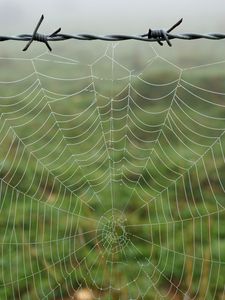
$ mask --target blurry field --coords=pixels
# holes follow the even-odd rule
[[[224,299],[225,249],[224,185],[225,107],[224,63],[203,68],[181,70],[159,57],[142,65],[137,55],[132,62],[134,71],[130,72],[124,67],[127,61],[112,64],[111,49],[89,68],[85,58],[80,62],[44,55],[32,61],[1,60],[0,82],[0,180],[0,299],[69,299],[81,288],[89,288],[97,299],[186,299]],[[125,216],[124,224],[111,229],[111,211],[114,218]]]

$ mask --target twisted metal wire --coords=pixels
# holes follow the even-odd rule
[[[23,51],[25,51],[29,48],[33,41],[37,41],[45,44],[50,51],[53,51],[48,42],[63,41],[72,39],[77,40],[87,40],[118,41],[136,40],[140,41],[149,42],[156,42],[163,46],[163,42],[165,42],[171,47],[172,45],[171,40],[177,39],[184,40],[195,40],[199,39],[220,40],[225,39],[225,34],[219,33],[210,33],[204,34],[190,33],[174,34],[170,32],[177,27],[182,23],[183,19],[181,19],[169,29],[167,30],[162,29],[158,30],[154,30],[150,29],[147,34],[137,35],[126,35],[114,34],[106,35],[84,34],[68,34],[60,33],[61,27],[49,35],[41,34],[37,33],[39,28],[45,17],[42,15],[34,30],[33,34],[22,34],[15,36],[0,36],[0,42],[12,40],[15,41],[28,41],[27,45],[24,47]]]

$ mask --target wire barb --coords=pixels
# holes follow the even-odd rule
[[[23,51],[27,51],[30,46],[34,40],[35,41],[41,42],[45,44],[49,50],[50,51],[52,51],[52,49],[49,44],[48,41],[49,36],[51,38],[53,38],[57,36],[57,35],[61,30],[61,28],[58,29],[50,35],[39,34],[38,31],[38,30],[44,19],[44,15],[42,15],[36,26],[32,35],[31,38],[27,44],[24,48]]]
[[[170,43],[170,39],[168,35],[168,34],[182,23],[183,19],[183,18],[176,23],[168,30],[166,31],[162,29],[160,30],[155,30],[149,29],[148,35],[148,39],[152,39],[157,41],[159,44],[159,45],[163,46],[163,41],[166,41],[169,46],[171,47],[172,45],[171,41]]]

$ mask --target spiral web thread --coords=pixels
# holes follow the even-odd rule
[[[180,68],[158,53],[153,47],[149,47],[149,56],[143,67],[128,66],[120,60],[121,43],[111,43],[91,62],[84,59],[73,59],[45,53],[31,59],[17,59],[1,58],[0,85],[0,158],[1,226],[0,249],[1,256],[0,299],[73,299],[79,290],[88,289],[93,299],[224,299],[225,246],[224,239],[224,172],[225,156],[224,152],[225,112],[224,61],[186,68]]]

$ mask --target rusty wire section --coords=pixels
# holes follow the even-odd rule
[[[206,39],[213,40],[218,40],[225,39],[225,34],[219,33],[212,33],[202,34],[192,33],[172,34],[171,32],[182,23],[183,19],[181,19],[169,29],[167,30],[162,29],[156,30],[149,29],[148,33],[139,35],[126,35],[114,34],[106,35],[84,34],[67,34],[61,33],[61,28],[58,29],[51,34],[47,35],[38,33],[39,28],[44,19],[44,15],[42,15],[32,34],[22,34],[15,36],[0,36],[0,42],[12,40],[17,41],[28,41],[27,45],[23,48],[23,52],[27,50],[33,41],[43,42],[51,52],[52,50],[48,42],[64,41],[72,39],[79,40],[91,40],[114,41],[118,41],[135,40],[147,42],[156,42],[162,46],[164,41],[171,47],[172,45],[171,40],[175,39],[186,40]]]

